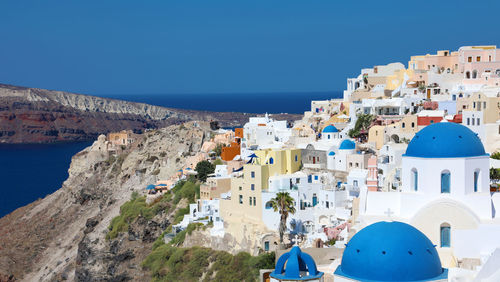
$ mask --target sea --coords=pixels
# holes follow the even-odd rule
[[[18,145],[0,144],[0,218],[16,209],[54,192],[59,189],[68,176],[68,171],[72,156],[88,146],[93,142],[74,142],[70,143],[44,144],[22,144]],[[284,93],[207,94],[112,94],[99,96],[174,108],[211,111],[262,113],[293,113],[300,114],[310,109],[312,100],[322,100],[341,97],[342,93],[338,91],[330,92]]]

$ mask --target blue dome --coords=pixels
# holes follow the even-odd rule
[[[339,149],[344,150],[356,149],[355,148],[355,142],[354,142],[350,140],[347,139],[343,141],[342,142],[339,148]]]
[[[331,151],[331,153],[330,151],[328,155],[330,156],[334,156],[335,154],[335,152]]]
[[[308,254],[302,252],[298,246],[294,246],[289,252],[283,254],[278,260],[276,264],[275,270],[269,275],[275,279],[284,280],[301,280],[316,279],[322,277],[324,273],[318,271],[315,263],[312,257]],[[284,268],[286,263],[286,269]]]
[[[449,122],[437,123],[427,126],[416,134],[408,145],[405,156],[427,158],[449,158],[462,157],[481,156],[486,155],[482,142],[474,132],[465,126],[458,124]]]
[[[335,133],[340,131],[336,128],[336,127],[332,125],[329,125],[325,127],[322,132],[325,133]]]
[[[357,280],[368,281],[366,280],[385,281],[413,281],[442,279],[446,279],[447,275],[447,269],[443,269],[440,260],[439,256],[432,242],[421,232],[410,225],[400,222],[378,222],[366,227],[353,236],[346,246],[341,263],[334,274]]]

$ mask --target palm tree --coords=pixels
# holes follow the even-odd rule
[[[280,225],[279,229],[280,239],[280,243],[283,243],[283,237],[286,230],[286,222],[289,214],[295,214],[294,200],[289,194],[288,192],[278,192],[275,198],[271,199],[271,204],[275,212],[279,211],[280,215]]]

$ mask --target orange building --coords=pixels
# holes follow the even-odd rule
[[[240,154],[240,148],[241,138],[243,138],[243,128],[235,128],[235,137],[233,142],[231,142],[230,146],[226,147],[223,147],[221,153],[221,159],[225,161],[229,161],[233,160],[236,156]]]
[[[235,128],[235,138],[241,138],[239,139],[243,138],[243,128]]]

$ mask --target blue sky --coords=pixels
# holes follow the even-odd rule
[[[0,1],[0,83],[4,83],[101,95],[107,94],[174,93],[269,92],[335,91],[345,89],[345,79],[358,74],[361,68],[397,61],[407,64],[410,55],[424,54],[440,49],[456,49],[463,45],[490,44],[500,45],[500,31],[497,16],[500,6],[500,1],[296,1],[291,0],[205,1],[34,1]]]

